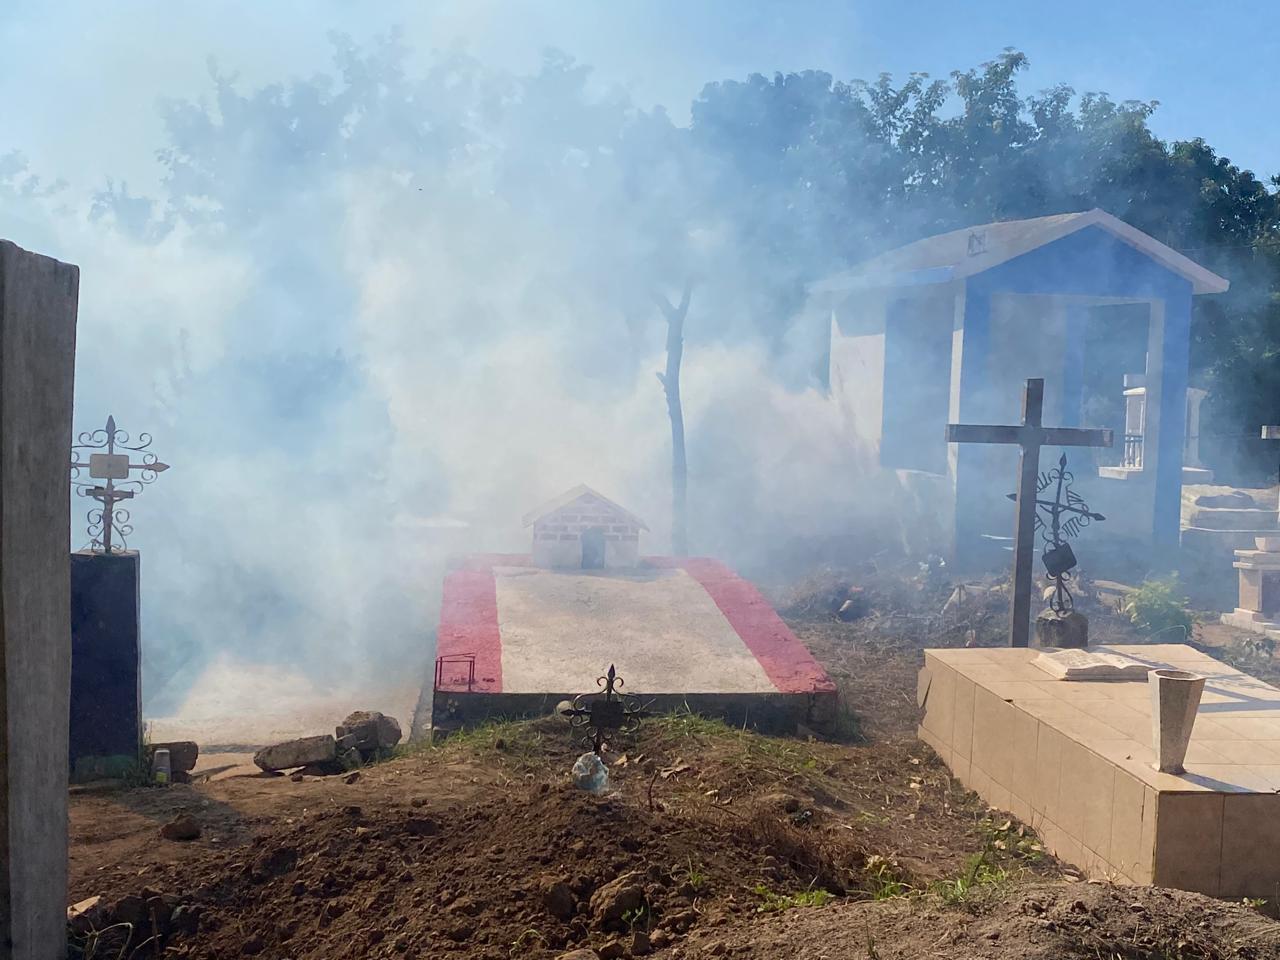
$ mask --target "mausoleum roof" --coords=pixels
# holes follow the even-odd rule
[[[856,289],[943,282],[975,275],[1090,226],[1099,227],[1192,283],[1194,294],[1223,293],[1230,283],[1162,242],[1097,207],[1088,211],[990,223],[928,237],[885,253],[811,286],[812,292],[835,292]]]
[[[523,519],[523,525],[528,526],[586,496],[590,496],[620,515],[639,528],[647,531],[649,529],[643,520],[623,507],[584,484],[580,484],[525,515]]]

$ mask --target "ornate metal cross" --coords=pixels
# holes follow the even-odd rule
[[[169,467],[147,449],[154,439],[147,433],[140,434],[137,445],[131,445],[129,434],[117,429],[113,416],[108,416],[105,429],[81,433],[72,448],[71,471],[72,482],[79,495],[96,500],[101,506],[90,510],[87,516],[91,550],[107,554],[127,550],[127,537],[132,531],[129,511],[115,506],[121,501],[131,499]],[[140,454],[140,462],[132,462],[128,453],[119,453],[117,449]],[[80,480],[81,470],[88,470],[89,481]],[[131,478],[131,471],[140,471],[137,479]],[[105,484],[91,482],[105,479]]]
[[[1016,505],[1015,540],[1010,631],[1010,646],[1025,647],[1029,645],[1030,621],[1034,558],[1034,527],[1036,522],[1037,488],[1039,473],[1039,454],[1041,446],[1089,446],[1110,447],[1114,441],[1112,430],[1057,427],[1043,427],[1042,422],[1044,379],[1026,379],[1022,425],[991,425],[947,424],[947,442],[967,442],[1015,444],[1020,447],[1019,486],[1014,498]]]
[[[597,684],[604,690],[591,694],[583,694],[575,697],[570,708],[561,711],[575,728],[585,729],[584,744],[591,746],[596,755],[601,755],[611,734],[619,732],[630,733],[638,729],[641,719],[651,715],[648,711],[640,707],[638,699],[632,695],[620,693],[620,689],[624,684],[623,678],[617,675],[614,665],[610,665],[607,675],[597,678]]]
[[[1065,582],[1070,579],[1070,572],[1078,563],[1067,540],[1075,537],[1094,520],[1101,521],[1106,520],[1102,514],[1091,511],[1085,501],[1071,489],[1073,474],[1066,469],[1067,457],[1063,453],[1056,469],[1039,473],[1037,494],[1043,493],[1051,486],[1056,486],[1054,500],[1036,499],[1035,529],[1041,534],[1045,549],[1042,559],[1050,578],[1055,584],[1054,596],[1049,601],[1050,608],[1060,616],[1064,616],[1072,610],[1072,598]],[[1008,498],[1016,501],[1018,494],[1008,494]]]

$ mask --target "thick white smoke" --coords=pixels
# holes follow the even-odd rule
[[[752,264],[729,229],[698,206],[718,172],[661,113],[640,112],[619,95],[593,93],[584,70],[556,56],[533,76],[509,76],[463,58],[443,57],[414,75],[393,43],[367,54],[340,44],[336,78],[255,90],[214,75],[208,102],[168,105],[165,190],[143,199],[116,185],[90,200],[71,186],[46,195],[22,185],[30,174],[11,158],[0,197],[6,236],[82,266],[76,430],[93,430],[110,411],[126,430],[153,432],[157,454],[175,466],[135,502],[133,546],[143,550],[146,695],[151,712],[249,707],[218,688],[244,663],[293,687],[303,675],[322,685],[373,685],[427,671],[443,559],[450,550],[524,550],[521,514],[565,488],[586,481],[648,518],[648,552],[665,552],[670,528],[670,434],[660,384],[664,330],[655,300],[695,278],[683,380],[689,446],[691,547],[747,566],[767,563],[777,542],[851,525],[859,473],[822,392],[780,384],[777,343],[792,317],[770,317],[772,348],[759,336],[761,305],[750,300]]]

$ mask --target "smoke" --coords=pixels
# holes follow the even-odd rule
[[[143,551],[145,696],[150,714],[175,710],[211,665],[224,672],[228,656],[284,678],[302,672],[322,683],[374,684],[427,668],[444,559],[450,551],[526,550],[521,514],[566,488],[584,481],[643,515],[652,529],[643,550],[665,552],[670,530],[670,433],[660,384],[665,330],[655,301],[694,279],[683,379],[689,445],[692,548],[741,564],[761,565],[778,540],[851,523],[857,469],[823,393],[786,365],[786,316],[764,337],[750,276],[764,265],[698,199],[721,172],[661,110],[643,110],[558,53],[529,75],[505,73],[458,54],[436,55],[414,72],[393,36],[365,50],[338,40],[334,75],[257,88],[211,68],[208,97],[164,104],[163,186],[145,197],[114,181],[88,199],[63,183],[45,187],[13,153],[0,170],[0,204],[9,237],[82,266],[75,429],[92,430],[112,412],[123,429],[154,434],[153,450],[173,467],[132,504],[136,531],[128,545]]]

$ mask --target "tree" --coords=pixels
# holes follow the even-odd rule
[[[664,294],[656,293],[655,298],[667,324],[666,345],[666,370],[656,374],[664,390],[672,436],[672,549],[675,556],[688,556],[687,497],[687,466],[684,422],[680,391],[680,374],[684,342],[684,326],[691,300],[693,282],[691,278],[686,280],[679,303],[673,306]]]
[[[841,83],[822,73],[807,72],[709,84],[693,106],[691,134],[698,148],[719,160],[726,172],[712,198],[751,255],[758,327],[781,331],[803,305],[807,284],[841,267],[922,237],[992,220],[1023,218],[1102,207],[1232,280],[1228,294],[1196,299],[1193,316],[1192,378],[1213,392],[1208,414],[1221,433],[1256,435],[1258,425],[1280,418],[1280,178],[1266,183],[1217,154],[1202,140],[1165,143],[1148,126],[1157,102],[1115,101],[1103,92],[1082,95],[1062,84],[1033,95],[1023,96],[1016,81],[1029,60],[1012,48],[977,68],[953,73],[949,83],[914,74],[899,86],[886,74],[874,82]]]

